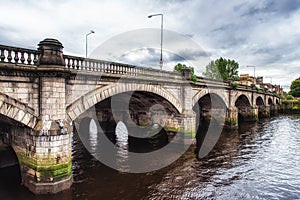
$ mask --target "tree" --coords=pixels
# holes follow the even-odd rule
[[[194,83],[195,82],[197,81],[197,77],[194,73],[194,67],[188,66],[190,67],[188,67],[184,64],[178,63],[178,64],[174,66],[174,71],[177,72],[181,72],[182,69],[185,68],[189,68],[191,73],[191,79]]]
[[[206,77],[218,80],[222,80],[226,81],[230,78],[237,80],[238,76],[238,71],[239,65],[236,61],[228,59],[225,59],[221,57],[220,58],[214,61],[211,61],[206,67],[206,71],[202,74]]]
[[[300,97],[300,78],[299,78],[295,80],[294,80],[291,85],[290,87],[290,91],[289,94],[295,97]]]

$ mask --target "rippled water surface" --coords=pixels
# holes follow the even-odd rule
[[[35,196],[22,187],[18,186],[13,180],[8,184],[6,180],[8,176],[15,180],[19,179],[13,173],[17,170],[13,168],[0,171],[0,199],[120,199],[244,199],[299,199],[300,193],[300,118],[296,116],[280,116],[275,118],[269,119],[253,124],[242,124],[238,131],[223,132],[216,146],[208,156],[200,160],[196,160],[193,146],[179,159],[171,165],[161,170],[149,173],[137,174],[122,173],[105,166],[91,156],[85,149],[75,133],[74,138],[73,167],[74,183],[71,189],[56,195]],[[128,149],[125,139],[121,136],[117,140],[117,145],[120,149],[120,157],[126,157]],[[90,137],[92,141],[98,137]]]

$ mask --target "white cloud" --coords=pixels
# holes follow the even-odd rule
[[[157,13],[164,13],[164,28],[188,35],[206,52],[214,59],[220,56],[237,60],[240,64],[240,71],[252,74],[252,70],[245,65],[255,65],[257,69],[257,75],[273,77],[273,83],[289,85],[292,80],[300,76],[300,51],[298,47],[300,43],[300,10],[299,12],[300,2],[296,0],[284,1],[251,0],[243,1],[236,0],[228,1],[223,0],[199,1],[179,1],[174,0],[164,1],[160,0],[150,1],[136,0],[132,1],[110,0],[100,0],[82,1],[78,0],[52,1],[8,1],[0,0],[1,5],[5,5],[1,10],[1,15],[6,17],[0,18],[0,44],[12,45],[35,48],[39,41],[47,37],[53,37],[59,39],[65,47],[64,52],[68,54],[85,55],[85,34],[92,29],[97,33],[89,36],[89,52],[95,48],[116,35],[129,31],[144,28],[160,28],[160,17],[154,17],[148,20],[147,15]],[[137,58],[132,52],[127,56],[127,60],[140,62],[149,59],[150,65],[153,61],[147,51],[143,58],[140,54]],[[196,52],[186,51],[192,55]],[[165,38],[165,42],[173,40]],[[166,59],[169,54],[165,53]],[[158,53],[154,51],[149,53]],[[177,58],[173,56],[169,58]]]

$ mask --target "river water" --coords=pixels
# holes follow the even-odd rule
[[[300,199],[300,116],[279,116],[250,124],[241,124],[238,131],[224,131],[214,149],[203,159],[196,159],[193,146],[174,163],[158,171],[140,174],[124,173],[111,169],[95,159],[84,147],[77,134],[74,134],[73,167],[74,183],[70,189],[55,195],[48,195],[36,196],[27,191],[24,187],[18,185],[19,177],[16,166],[0,171],[0,199],[56,199],[172,199],[291,199]],[[128,146],[124,137],[119,136],[116,143],[124,151],[120,151],[121,157],[127,156]]]

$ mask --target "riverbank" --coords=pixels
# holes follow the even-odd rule
[[[293,99],[289,100],[283,100],[282,103],[281,109],[281,113],[286,114],[300,114],[300,99]]]

